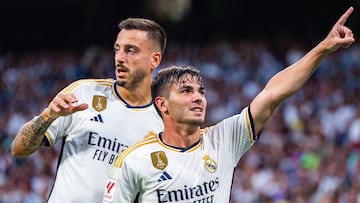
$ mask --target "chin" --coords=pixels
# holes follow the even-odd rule
[[[118,85],[122,87],[126,86],[127,82],[122,80],[117,80],[117,85]]]
[[[193,125],[197,125],[201,126],[204,122],[204,119],[193,119],[195,120],[191,120],[189,123]]]

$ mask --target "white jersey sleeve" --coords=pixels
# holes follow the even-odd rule
[[[67,135],[69,134],[70,127],[72,123],[73,115],[73,114],[70,115],[58,118],[50,125],[45,134],[47,140],[50,145],[57,143],[57,141],[63,138]],[[94,91],[92,90],[94,86],[88,84],[94,84],[96,80],[85,79],[87,80],[79,80],[72,83],[59,92],[60,93],[69,94],[67,93],[72,93],[76,95],[78,99],[78,104],[85,103],[89,102],[83,96],[85,91],[91,94]],[[102,80],[104,83],[112,81],[111,79],[107,80]]]
[[[156,136],[153,132],[150,132],[147,137],[126,149],[117,159],[107,181],[104,192],[103,203],[114,203],[129,202],[133,202],[137,199],[141,192],[142,188],[142,183],[141,176],[142,175],[138,174],[139,169],[148,167],[146,159],[141,159],[144,155],[140,153],[132,153],[134,150],[138,150],[139,147],[145,144],[153,143],[157,141]],[[129,155],[130,152],[132,157],[126,160],[127,161],[123,160]],[[139,202],[147,202],[143,200]]]
[[[254,128],[252,118],[250,111],[250,107],[248,107],[243,109],[241,113],[225,119],[220,122],[214,126],[209,127],[207,130],[206,136],[210,136],[212,141],[224,150],[231,152],[231,160],[235,168],[239,160],[248,149],[252,146],[254,142],[259,137],[254,134]]]
[[[121,170],[116,169],[115,166],[110,174],[110,178],[107,180],[104,194],[103,203],[124,202],[135,202],[135,200],[140,191],[139,187],[139,183],[136,178],[137,177],[135,173],[135,168],[134,168],[136,164],[131,165],[124,165]]]

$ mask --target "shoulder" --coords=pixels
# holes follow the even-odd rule
[[[73,82],[63,89],[61,92],[66,93],[68,93],[73,91],[76,89],[81,88],[106,87],[110,87],[113,85],[114,81],[114,79],[110,78],[106,79],[81,79]]]
[[[239,113],[226,118],[215,125],[215,126],[228,127],[241,125],[245,125],[251,128],[252,118],[249,107],[244,107],[240,113]]]
[[[202,133],[203,135],[212,134],[220,135],[225,134],[230,134],[239,133],[239,131],[244,131],[249,133],[252,134],[254,133],[254,125],[250,110],[248,107],[246,107],[238,114],[233,115],[219,122],[214,125],[206,127],[202,129]]]
[[[120,154],[116,160],[114,164],[115,167],[121,168],[125,162],[130,161],[133,163],[139,160],[144,157],[144,155],[148,154],[148,153],[153,145],[159,143],[157,134],[151,131],[150,131],[147,136],[143,139],[137,142],[126,149],[122,152]]]

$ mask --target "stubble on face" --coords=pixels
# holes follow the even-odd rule
[[[139,68],[135,68],[137,69],[129,70],[128,76],[129,74],[129,78],[126,80],[122,79],[118,79],[117,82],[118,85],[125,88],[129,89],[133,89],[139,86],[139,85],[147,75],[148,74],[146,71],[146,70]]]
[[[117,77],[117,85],[124,88],[129,89],[135,89],[140,85],[144,78],[148,76],[150,70],[147,70],[146,64],[148,63],[148,58],[151,54],[150,49],[150,42],[147,38],[147,34],[145,31],[135,30],[122,30],[118,35],[117,41],[115,44],[120,47],[126,54],[126,61],[124,57],[121,61],[114,61],[119,64],[117,64],[117,72],[120,69],[127,72],[127,73]],[[130,50],[134,53],[131,53],[127,50]],[[114,74],[118,75],[117,73]]]
[[[169,102],[169,109],[172,109],[172,112],[169,113],[172,114],[174,119],[179,123],[187,124],[195,126],[200,126],[205,122],[206,100],[201,102],[205,102],[205,104],[203,104],[203,115],[200,117],[196,116],[196,117],[192,115],[194,113],[189,109],[189,105],[184,104],[185,99],[181,98],[173,98],[173,102]],[[182,82],[184,83],[177,84],[173,84],[173,87],[170,88],[173,88],[178,89],[182,86],[180,85],[187,82]],[[172,96],[170,92],[169,99],[173,96],[178,97],[174,95],[173,94]],[[176,92],[176,90],[175,90],[171,92]]]
[[[179,123],[181,123],[195,126],[199,126],[203,124],[204,123],[204,119],[203,117],[199,118],[195,118],[187,115],[189,115],[189,110],[182,108],[180,108],[174,107],[174,111],[172,112],[173,116],[174,119]]]

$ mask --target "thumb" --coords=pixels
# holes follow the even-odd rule
[[[353,43],[354,43],[355,40],[352,38],[344,38],[340,40],[341,42],[341,47],[343,48],[347,48]]]
[[[88,104],[84,103],[79,105],[78,105],[74,107],[74,112],[81,111],[82,111],[88,108]]]

